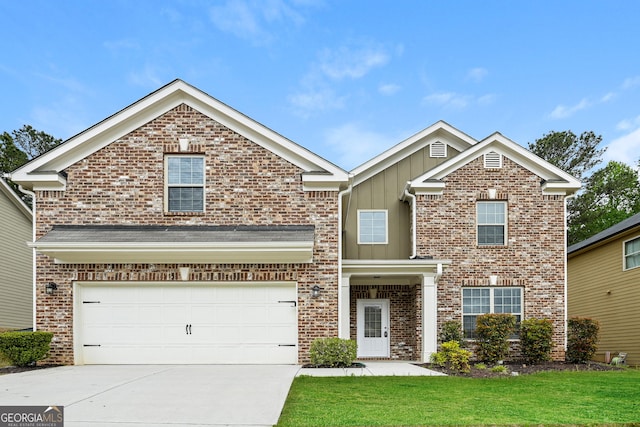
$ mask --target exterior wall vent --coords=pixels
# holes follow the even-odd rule
[[[491,151],[493,152],[486,153],[484,156],[484,167],[487,168],[501,168],[502,166],[502,155],[498,153]]]
[[[430,145],[430,154],[429,154],[431,158],[443,158],[447,157],[447,146],[444,142],[437,141],[431,144]]]

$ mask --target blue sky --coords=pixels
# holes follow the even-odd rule
[[[301,145],[348,170],[441,119],[479,140],[497,131],[524,146],[552,130],[595,131],[609,148],[604,160],[620,160],[634,166],[640,155],[640,1],[433,1],[231,0],[209,1],[117,0],[0,1],[3,35],[0,41],[0,132],[17,129],[26,124],[66,140],[178,77]]]

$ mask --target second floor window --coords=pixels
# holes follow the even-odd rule
[[[387,229],[387,210],[358,210],[358,244],[388,244]]]
[[[478,245],[505,245],[506,239],[506,202],[477,202],[477,241]]]
[[[166,159],[166,189],[167,211],[172,212],[204,212],[204,158],[200,156],[168,156]]]
[[[631,269],[636,267],[640,267],[640,237],[624,242],[624,270]]]

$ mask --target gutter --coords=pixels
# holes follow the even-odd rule
[[[19,191],[27,195],[31,196],[32,204],[31,208],[33,217],[32,222],[32,242],[27,243],[28,246],[32,247],[32,278],[33,306],[32,308],[33,312],[32,314],[33,318],[32,323],[32,327],[33,331],[37,331],[36,318],[36,297],[37,293],[36,290],[36,249],[32,246],[36,239],[36,196],[34,192],[27,190],[21,185],[18,186]]]

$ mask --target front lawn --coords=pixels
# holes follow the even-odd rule
[[[300,377],[295,379],[277,426],[411,426],[444,425],[554,425],[562,424],[584,425],[640,423],[640,370],[628,369],[622,371],[600,372],[553,372],[493,379],[477,379],[454,377]]]

